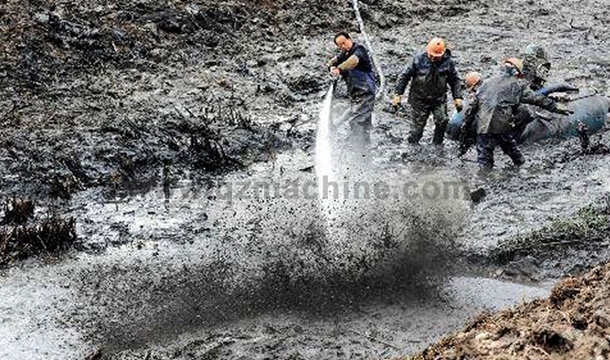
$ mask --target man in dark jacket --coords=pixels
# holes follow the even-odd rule
[[[329,65],[330,71],[333,76],[340,76],[345,80],[350,98],[350,110],[347,120],[351,126],[350,144],[353,148],[362,150],[368,146],[370,142],[370,130],[372,126],[372,115],[376,90],[375,76],[371,60],[365,47],[356,43],[351,39],[350,35],[344,32],[339,32],[334,39],[335,43],[341,51],[339,55],[329,61]]]
[[[462,96],[460,80],[453,60],[450,51],[446,49],[444,41],[439,38],[434,38],[428,44],[425,51],[415,56],[408,67],[401,75],[395,90],[395,95],[393,99],[393,104],[396,108],[400,103],[407,86],[411,80],[411,84],[408,100],[412,110],[412,128],[407,142],[414,144],[418,143],[422,136],[428,118],[432,113],[435,123],[435,127],[433,139],[433,143],[438,145],[442,144],[448,122],[447,107],[447,87],[450,86],[456,109],[461,112],[462,106]]]
[[[467,103],[466,106],[474,101],[476,97],[476,93],[483,83],[483,79],[481,73],[474,71],[466,74],[464,80],[464,84],[466,88]],[[464,156],[471,147],[476,144],[477,133],[476,130],[476,125],[473,121],[470,127],[467,132],[461,132],[459,139],[460,143],[458,157]]]
[[[525,161],[519,150],[512,134],[514,123],[514,112],[520,104],[525,103],[535,105],[560,114],[570,114],[569,110],[559,106],[549,98],[535,93],[529,88],[527,83],[517,79],[523,77],[523,64],[520,59],[510,58],[503,61],[503,75],[485,81],[477,92],[474,100],[466,111],[464,123],[461,130],[467,132],[476,116],[477,122],[477,140],[478,162],[483,169],[492,169],[494,164],[493,153],[496,146],[500,146],[503,152],[508,155],[516,166],[522,165]]]

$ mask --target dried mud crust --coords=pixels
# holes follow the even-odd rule
[[[461,331],[447,337],[418,354],[402,359],[406,360],[461,359],[502,359],[507,360],[538,359],[607,359],[610,355],[610,264],[595,268],[581,277],[572,277],[565,279],[555,286],[549,298],[535,301],[495,314],[483,314],[476,318]]]

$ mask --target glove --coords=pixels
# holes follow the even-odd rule
[[[554,111],[556,113],[564,115],[569,115],[574,113],[573,111],[569,109],[563,104],[559,103],[556,107]]]
[[[330,70],[331,76],[336,77],[334,78],[339,77],[340,73],[341,75],[341,70],[339,68],[335,67],[331,67]]]
[[[392,100],[392,106],[396,108],[397,108],[401,105],[402,97],[401,95],[394,95],[393,99]]]
[[[457,112],[461,112],[463,108],[463,103],[462,99],[458,98],[456,99],[454,99],[454,105],[457,111]]]

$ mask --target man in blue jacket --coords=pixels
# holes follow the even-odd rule
[[[433,115],[435,126],[433,143],[439,145],[443,143],[444,137],[448,122],[447,107],[447,87],[450,87],[453,97],[455,106],[458,111],[462,111],[462,95],[460,79],[450,52],[445,46],[443,39],[435,38],[428,43],[426,51],[416,55],[401,76],[395,90],[395,95],[392,102],[395,107],[399,106],[407,86],[411,82],[408,100],[412,110],[411,115],[412,126],[408,142],[414,144],[419,143],[429,116]]]
[[[340,76],[345,80],[350,98],[350,110],[347,120],[351,126],[350,144],[353,148],[362,150],[368,146],[370,142],[370,130],[372,126],[372,114],[377,86],[371,60],[365,47],[354,42],[348,33],[342,32],[335,35],[334,42],[341,51],[339,55],[330,60],[328,65],[332,76]]]

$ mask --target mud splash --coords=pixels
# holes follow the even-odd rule
[[[129,260],[128,265],[112,260],[114,251],[107,255],[106,265],[93,266],[77,275],[83,281],[78,290],[82,303],[92,304],[80,317],[102,320],[89,330],[92,338],[109,352],[132,349],[224,323],[278,311],[298,311],[317,317],[351,308],[361,303],[389,296],[394,292],[407,293],[415,291],[422,296],[435,292],[436,287],[449,275],[449,259],[454,255],[453,245],[459,217],[442,214],[434,204],[414,206],[404,201],[379,202],[369,201],[366,207],[343,205],[340,215],[334,214],[332,224],[342,231],[327,230],[325,214],[320,214],[318,201],[275,198],[255,199],[256,189],[252,189],[252,196],[229,205],[217,200],[208,201],[192,211],[192,217],[179,218],[178,228],[191,229],[205,211],[206,223],[215,224],[201,235],[183,231],[183,245],[161,240],[158,250],[145,251],[148,245],[141,245],[146,260]],[[253,178],[263,180],[270,176],[285,178],[287,173],[307,179],[311,174],[274,171],[271,175],[267,169]],[[141,200],[133,204],[136,218],[149,212]],[[285,158],[282,168],[300,165]],[[160,200],[153,197],[147,207],[155,208]],[[183,206],[184,200],[179,198],[169,207]],[[86,214],[101,219],[112,213]],[[431,231],[433,223],[444,231]],[[201,194],[199,201],[209,198],[209,194]],[[129,245],[120,254],[135,246]],[[132,233],[135,238],[142,236]]]

